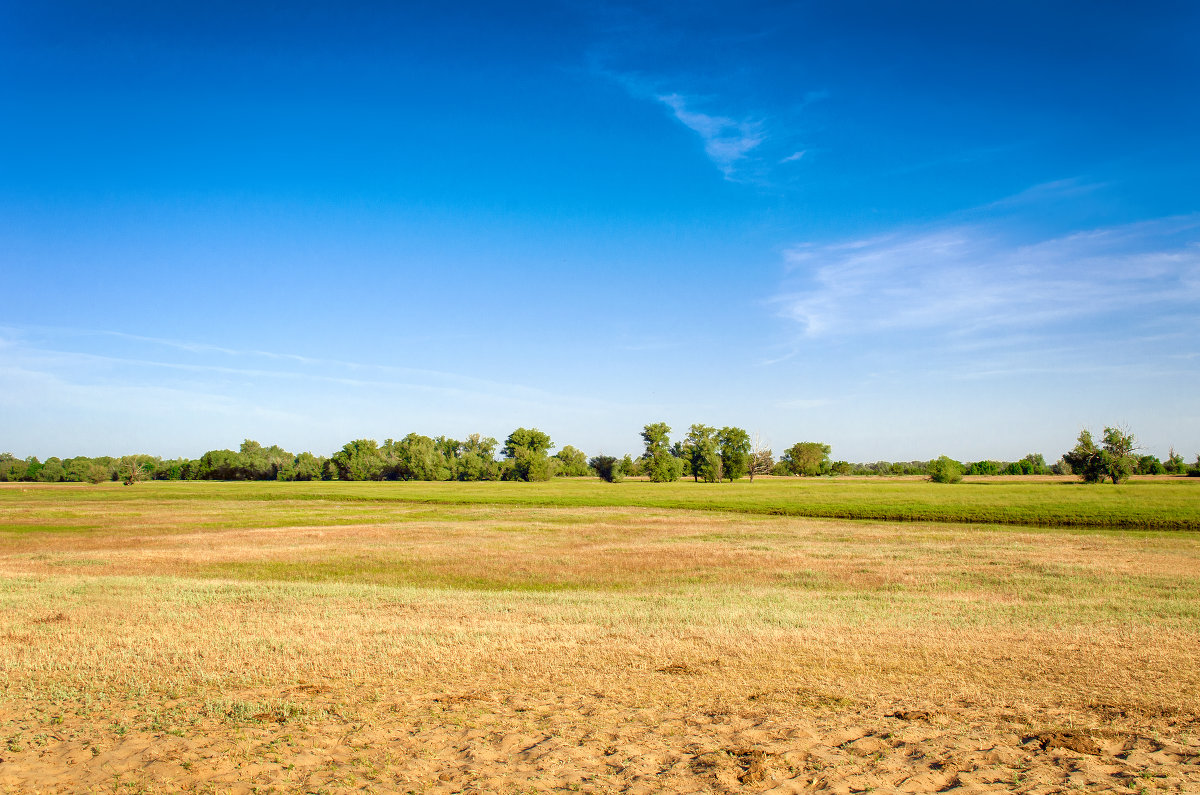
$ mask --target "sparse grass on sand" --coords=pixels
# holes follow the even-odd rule
[[[0,791],[613,792],[850,791],[1200,791],[1200,535],[1194,532],[843,520],[771,515],[767,507],[830,487],[787,483],[748,487],[561,483],[540,485],[386,484],[152,484],[0,489]],[[1121,493],[1123,515],[1194,516],[1199,489],[1177,481],[1089,491],[1068,512],[1094,517],[1113,510],[1107,492]],[[913,482],[858,481],[828,500],[898,501],[957,510],[949,498]],[[1045,516],[1064,511],[1039,492],[1075,494],[1069,484],[1004,484],[1016,503]],[[720,491],[707,511],[654,502],[693,503]],[[1003,498],[968,496],[968,508],[1003,505]]]

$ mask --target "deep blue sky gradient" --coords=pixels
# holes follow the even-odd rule
[[[1197,327],[1200,316],[1199,7],[1192,3],[800,3],[556,4],[110,3],[0,2],[0,448],[38,456],[141,451],[192,456],[248,438],[327,453],[350,438],[481,432],[502,438],[516,425],[536,425],[590,453],[635,451],[645,422],[735,424],[760,432],[778,449],[805,438],[830,442],[838,459],[1059,456],[1083,426],[1124,423],[1157,455],[1173,445],[1190,458],[1200,449]]]

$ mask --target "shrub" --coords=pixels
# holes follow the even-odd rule
[[[927,463],[927,470],[931,481],[941,483],[959,483],[963,477],[963,466],[957,461],[944,455]]]
[[[588,462],[588,465],[595,470],[597,474],[602,480],[612,483],[619,482],[623,479],[621,461],[612,456],[602,455],[592,457]]]

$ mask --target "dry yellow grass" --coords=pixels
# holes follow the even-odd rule
[[[671,510],[336,504],[248,506],[235,500],[94,507],[81,488],[51,507],[10,495],[0,506],[0,526],[27,528],[0,538],[0,791],[614,792],[837,791],[1200,791],[1200,539],[1189,533],[1133,533],[810,520]]]

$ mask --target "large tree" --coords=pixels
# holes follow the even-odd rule
[[[292,480],[303,481],[319,480],[324,462],[309,452],[302,452],[295,457],[291,471]]]
[[[496,439],[489,437],[483,437],[479,434],[472,434],[460,444],[460,451],[455,472],[456,480],[467,481],[497,480],[500,474],[498,465],[495,459],[495,453],[498,443]]]
[[[506,458],[503,473],[504,480],[531,481],[545,481],[552,476],[548,452],[554,446],[548,434],[536,429],[518,428],[509,435],[502,450]]]
[[[436,441],[429,437],[411,432],[398,442],[385,442],[384,453],[392,459],[391,475],[398,479],[432,481],[450,480],[451,469]]]
[[[590,474],[589,463],[585,453],[570,445],[566,445],[557,453],[553,457],[557,465],[554,473],[556,476],[571,477],[585,476]]]
[[[1133,454],[1136,447],[1135,437],[1127,431],[1114,427],[1105,427],[1101,446],[1096,444],[1090,431],[1085,429],[1080,432],[1076,446],[1063,457],[1074,473],[1080,475],[1085,483],[1098,483],[1110,478],[1114,484],[1125,482],[1133,471],[1137,459]]]
[[[689,465],[689,470],[695,481],[703,480],[708,483],[717,482],[721,476],[721,458],[718,447],[715,427],[699,424],[692,424],[680,449],[682,457]]]
[[[785,464],[788,471],[796,475],[818,475],[827,473],[831,466],[829,457],[831,450],[830,446],[822,443],[814,442],[799,442],[786,450],[781,458],[781,463]]]
[[[384,474],[385,460],[374,439],[359,439],[347,443],[330,459],[339,479],[359,481],[368,480],[381,480]]]
[[[741,428],[727,426],[717,432],[716,438],[723,476],[732,482],[746,474],[750,466],[750,459],[752,448],[751,440],[747,432]]]
[[[682,460],[672,455],[669,437],[671,429],[666,423],[661,422],[645,425],[641,434],[645,444],[645,452],[642,457],[642,470],[653,482],[673,482],[680,477],[682,470]]]

